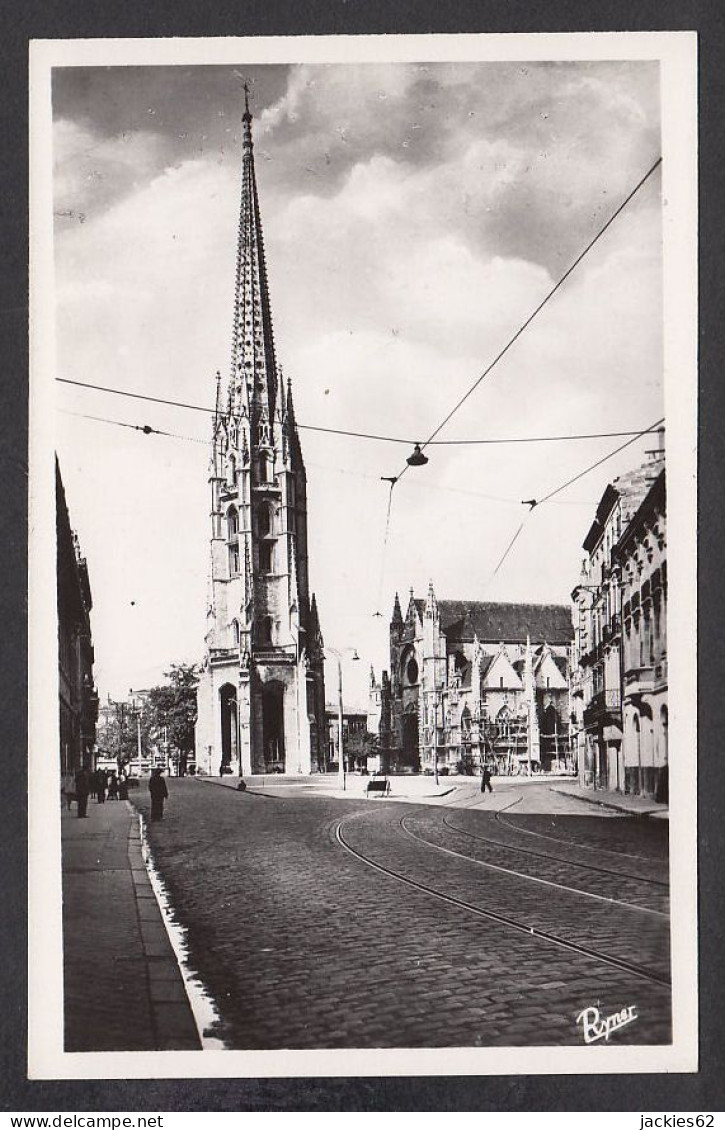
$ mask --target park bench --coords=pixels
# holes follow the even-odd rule
[[[368,782],[366,789],[366,795],[374,794],[389,795],[390,791],[390,784],[388,780],[384,778],[374,778]]]

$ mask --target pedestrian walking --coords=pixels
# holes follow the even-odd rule
[[[149,783],[149,791],[151,795],[151,820],[161,820],[163,816],[164,801],[168,796],[168,792],[166,783],[159,768],[152,769],[152,771]]]
[[[118,787],[119,799],[123,801],[128,799],[128,779],[125,773],[121,773],[119,780]]]
[[[61,793],[65,798],[68,811],[71,810],[72,801],[76,799],[75,786],[75,782],[73,774],[66,774],[63,779],[63,783],[61,787]]]
[[[78,818],[83,818],[87,817],[87,810],[88,798],[91,786],[91,775],[86,767],[79,768],[75,775],[75,789],[78,813]]]
[[[97,803],[105,803],[107,782],[107,775],[105,770],[98,770],[96,776],[96,785]]]
[[[108,781],[108,800],[119,800],[119,784],[117,775],[115,771],[112,771]]]
[[[483,794],[487,790],[493,792],[491,781],[491,772],[488,766],[483,767],[481,782],[481,791]]]

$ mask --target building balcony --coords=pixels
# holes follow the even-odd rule
[[[621,714],[622,710],[620,689],[605,689],[595,694],[585,708],[583,714],[584,726],[597,725],[604,725],[611,723],[621,726]]]
[[[654,666],[649,665],[641,667],[631,668],[624,673],[624,691],[626,697],[633,697],[654,691],[655,675],[655,670]]]

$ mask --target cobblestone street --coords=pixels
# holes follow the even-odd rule
[[[607,1015],[633,1004],[639,1019],[610,1036],[610,1043],[665,1043],[670,1040],[669,937],[666,822],[605,813],[541,786],[506,786],[473,809],[310,795],[282,784],[272,792],[237,792],[212,781],[173,780],[163,822],[149,825],[151,848],[180,923],[187,928],[190,961],[218,1006],[223,1041],[232,1048],[430,1047],[582,1044],[577,1015],[590,1005]],[[148,817],[148,797],[143,789],[134,801]]]

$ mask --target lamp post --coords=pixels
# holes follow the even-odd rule
[[[360,660],[356,648],[345,648],[342,652],[328,645],[326,649],[336,657],[338,673],[338,774],[340,789],[345,792],[346,786],[343,740],[343,693],[342,660],[344,652],[352,652],[352,661]]]
[[[133,691],[129,687],[129,696],[131,696],[131,708],[136,717],[137,727],[137,746],[138,766],[139,776],[141,775],[142,761],[141,723],[140,721],[141,715],[140,708],[137,708],[136,701],[133,695]]]

